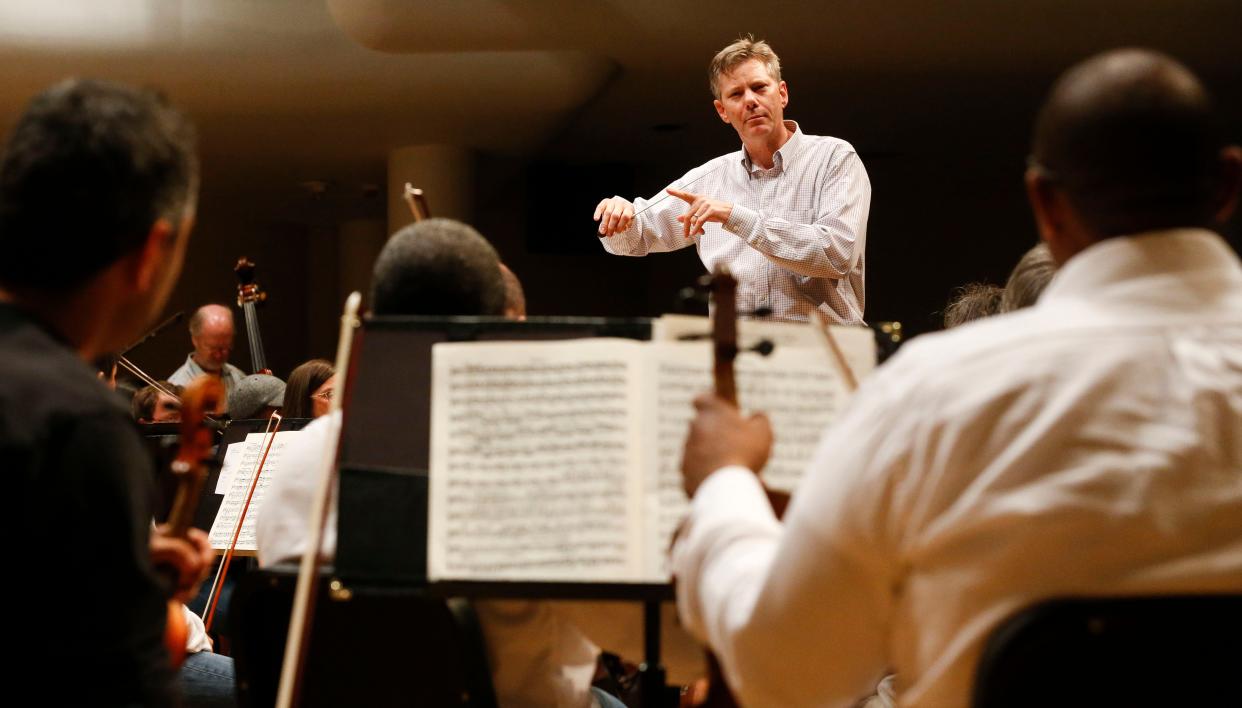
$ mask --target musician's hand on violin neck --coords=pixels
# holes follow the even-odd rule
[[[726,466],[739,465],[758,473],[765,466],[770,454],[773,438],[771,427],[766,415],[759,413],[747,417],[742,415],[736,406],[713,394],[704,394],[695,399],[696,416],[691,423],[682,458],[683,483],[687,495],[693,497],[699,486],[709,475]]]
[[[187,531],[187,539],[180,539],[166,535],[161,527],[153,531],[150,538],[150,552],[153,565],[173,579],[173,598],[187,603],[197,591],[199,583],[205,578],[214,559],[214,552],[210,545],[207,534],[200,529],[192,528]]]

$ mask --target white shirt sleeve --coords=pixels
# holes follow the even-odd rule
[[[616,255],[643,256],[649,253],[673,251],[695,245],[697,239],[684,236],[684,225],[676,219],[686,213],[688,206],[686,202],[667,193],[668,188],[693,190],[700,179],[721,169],[726,156],[711,161],[689,172],[650,199],[637,198],[633,203],[635,215],[628,229],[600,240],[605,250]]]
[[[310,516],[317,483],[316,478],[322,468],[323,460],[340,434],[341,417],[339,413],[331,416],[324,416],[307,425],[283,452],[282,473],[270,481],[256,524],[257,557],[261,568],[300,559],[306,547]],[[334,487],[330,498],[328,516],[323,535],[322,557],[329,562],[335,555],[337,520],[336,492]]]
[[[887,668],[886,644],[895,578],[883,533],[889,515],[883,512],[888,485],[868,466],[874,440],[883,429],[868,412],[855,406],[823,440],[810,470],[792,501],[784,526],[774,518],[758,479],[748,469],[727,467],[708,477],[693,499],[687,524],[673,549],[672,563],[683,622],[716,652],[731,687],[742,704],[760,706],[852,706],[875,691]]]

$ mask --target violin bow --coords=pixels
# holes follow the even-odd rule
[[[336,467],[336,460],[340,434],[344,426],[342,421],[334,437],[330,437],[316,478],[318,482],[308,522],[308,539],[300,564],[280,678],[276,705],[280,708],[289,708],[297,702],[305,662],[307,642],[311,628],[317,571]],[[360,323],[358,316],[362,294],[353,291],[347,298],[342,316],[335,367],[338,373],[345,372],[341,384],[331,400],[328,416],[337,416],[342,408],[345,390],[349,382],[348,369],[354,332]]]
[[[420,222],[426,219],[430,218],[430,210],[426,198],[422,189],[415,188],[411,183],[406,182],[404,186],[403,197],[409,207],[415,222]]]
[[[847,392],[852,393],[856,391],[858,387],[857,377],[845,356],[840,345],[832,331],[831,326],[819,311],[815,310],[811,315],[811,323],[819,334],[831,358],[834,362],[842,376]]]
[[[225,581],[249,508],[272,446],[283,419],[278,413],[274,413],[269,418],[261,453],[258,463],[252,472],[249,488],[240,513],[235,523],[230,542],[224,553],[223,558],[206,601],[207,613],[204,619],[205,630],[209,632],[212,626],[219,598],[219,592]]]

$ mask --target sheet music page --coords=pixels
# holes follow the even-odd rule
[[[251,433],[242,441],[231,444],[226,451],[216,492],[225,495],[209,534],[209,540],[213,548],[220,550],[227,549],[232,540],[236,525],[262,454],[264,442],[268,436],[263,433]],[[281,431],[276,433],[249,506],[236,547],[238,551],[257,551],[255,524],[268,486],[273,476],[282,473],[281,461],[283,450],[293,437],[302,431]]]
[[[822,337],[811,323],[778,322],[758,320],[738,320],[737,325],[740,345],[744,348],[752,346],[762,339],[770,340],[777,348],[786,347],[812,348],[821,351],[826,351]],[[875,334],[869,327],[832,325],[831,330],[855,376],[860,380],[870,373],[876,366],[876,353]],[[702,338],[711,333],[711,323],[708,317],[690,315],[668,314],[657,318],[652,324],[652,341],[678,341],[687,336]]]
[[[764,411],[769,417],[776,435],[773,451],[763,476],[769,487],[786,491],[793,490],[813,455],[821,435],[849,398],[840,375],[823,350],[778,346],[769,357],[743,352],[735,362],[739,401],[744,411]],[[673,531],[687,511],[688,501],[682,489],[680,462],[696,395],[712,389],[712,346],[710,342],[649,343],[648,406],[644,419],[650,422],[655,443],[649,450],[645,470],[647,516],[654,521],[646,529],[652,555],[647,558],[646,573],[652,578],[668,580],[666,554]]]
[[[643,343],[629,340],[591,339],[547,342],[479,342],[435,344],[433,354],[428,570],[431,580],[633,581],[640,571],[642,555],[641,486],[637,412]]]

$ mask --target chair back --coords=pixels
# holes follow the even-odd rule
[[[977,708],[1021,708],[1027,706],[1131,706],[1242,705],[1242,595],[1194,595],[1105,598],[1064,598],[1045,601],[1016,613],[994,630],[986,644],[977,669],[972,704]]]
[[[319,579],[313,625],[308,647],[299,704],[304,707],[358,705],[375,706],[420,705],[495,708],[495,698],[478,624],[468,604],[429,596],[422,587],[350,586],[347,592],[331,591],[331,569],[322,570]],[[275,702],[297,576],[296,566],[283,566],[251,572],[241,580],[233,596],[230,616],[239,703],[243,706],[272,706]]]

